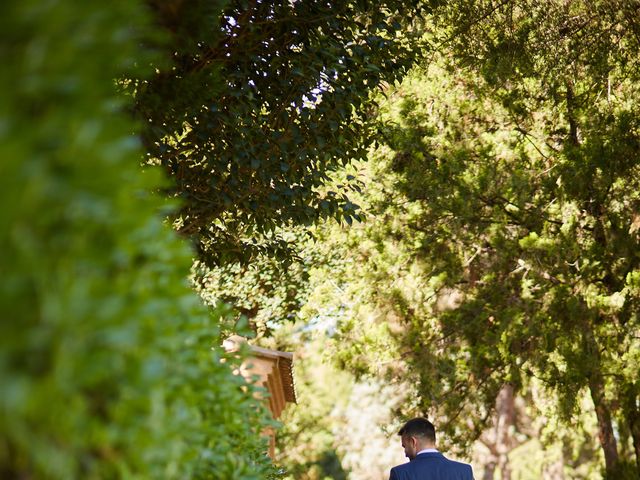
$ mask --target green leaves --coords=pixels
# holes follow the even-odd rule
[[[378,323],[388,324],[396,358],[403,359],[384,371],[416,382],[421,400],[403,414],[436,415],[451,441],[465,443],[481,433],[505,382],[522,392],[545,385],[546,395],[554,394],[557,416],[565,420],[575,415],[584,396],[596,403],[600,433],[618,428],[632,432],[636,424],[637,407],[620,407],[630,389],[637,401],[637,379],[626,374],[629,348],[639,350],[636,275],[638,257],[638,183],[640,149],[635,118],[640,118],[635,102],[640,69],[627,58],[627,46],[637,45],[637,26],[628,10],[630,2],[444,2],[433,9],[427,40],[441,44],[442,54],[433,56],[428,66],[412,72],[380,104],[380,147],[372,153],[363,205],[373,214],[369,224],[354,228],[342,239],[342,252],[352,263],[346,271],[331,270],[349,301],[342,300],[341,338],[352,347],[339,355],[346,367],[358,372],[376,373],[385,352],[366,348],[368,335]],[[611,478],[624,478],[616,466],[633,460],[631,432],[621,442],[617,454],[611,454],[605,463]],[[614,441],[600,445],[605,452],[617,451]]]
[[[152,160],[161,163],[173,179],[168,194],[185,200],[176,218],[181,232],[196,239],[201,259],[211,266],[236,261],[247,263],[266,252],[292,246],[272,237],[272,225],[287,226],[308,225],[331,216],[351,221],[355,205],[321,194],[327,174],[366,156],[366,147],[373,141],[369,113],[371,91],[400,79],[416,58],[405,39],[410,34],[394,35],[417,11],[416,2],[384,2],[373,7],[358,3],[343,3],[329,6],[321,1],[283,2],[231,2],[215,15],[207,2],[183,4],[173,10],[158,3],[153,10],[164,26],[181,33],[165,48],[174,58],[171,66],[159,65],[157,72],[150,80],[136,81],[136,111],[146,126],[145,145]],[[319,207],[321,200],[330,204],[330,208]],[[170,144],[169,150],[158,146]]]
[[[164,186],[156,168],[140,171],[142,152],[132,132],[136,129],[125,109],[131,99],[116,91],[116,80],[124,75],[142,79],[149,73],[139,69],[157,59],[150,46],[155,40],[145,4],[121,0],[97,7],[83,2],[9,2],[0,22],[2,33],[0,87],[11,94],[0,99],[0,202],[0,269],[4,278],[0,286],[0,444],[0,470],[4,478],[99,479],[120,478],[192,478],[262,480],[273,473],[259,431],[269,423],[260,404],[252,396],[253,388],[232,373],[239,360],[221,352],[221,326],[230,312],[224,307],[208,310],[186,284],[193,253],[163,221],[170,206],[151,192]]]

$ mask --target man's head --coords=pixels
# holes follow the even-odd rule
[[[405,451],[405,455],[411,460],[415,458],[418,452],[424,449],[431,448],[435,448],[436,437],[434,425],[424,418],[415,418],[405,423],[398,433],[401,437],[402,441],[402,445]]]

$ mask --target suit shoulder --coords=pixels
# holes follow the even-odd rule
[[[390,471],[390,480],[397,480],[403,478],[403,474],[407,468],[407,466],[410,464],[406,463],[408,464],[401,464],[393,467]]]
[[[467,463],[457,461],[448,459],[446,459],[449,465],[456,470],[463,472],[468,472],[471,476],[472,479],[472,474],[473,470],[471,465]]]
[[[409,462],[406,463],[397,465],[392,468],[391,471],[398,472],[406,470],[410,468],[411,463]]]
[[[412,471],[415,466],[410,462],[406,462],[408,463],[400,464],[395,466],[391,469],[390,473],[395,474],[394,478],[404,478],[404,475],[406,475],[411,471]]]

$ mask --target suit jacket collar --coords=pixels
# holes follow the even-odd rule
[[[422,450],[416,453],[418,454],[418,455],[422,453],[434,453],[439,451],[435,448],[427,448]]]
[[[414,460],[416,459],[429,458],[443,458],[443,454],[442,453],[438,451],[439,452],[427,452],[421,453],[416,456]]]

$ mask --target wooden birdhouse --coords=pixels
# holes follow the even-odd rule
[[[223,347],[229,352],[238,351],[243,344],[248,346],[250,353],[249,357],[243,362],[239,373],[251,380],[258,376],[257,384],[265,388],[267,394],[265,401],[274,419],[279,419],[287,403],[297,403],[293,374],[293,353],[278,351],[255,346],[248,344],[245,338],[238,336],[233,336],[224,341]],[[269,454],[273,459],[275,444],[275,431],[268,431],[264,433],[270,436],[270,443]]]

